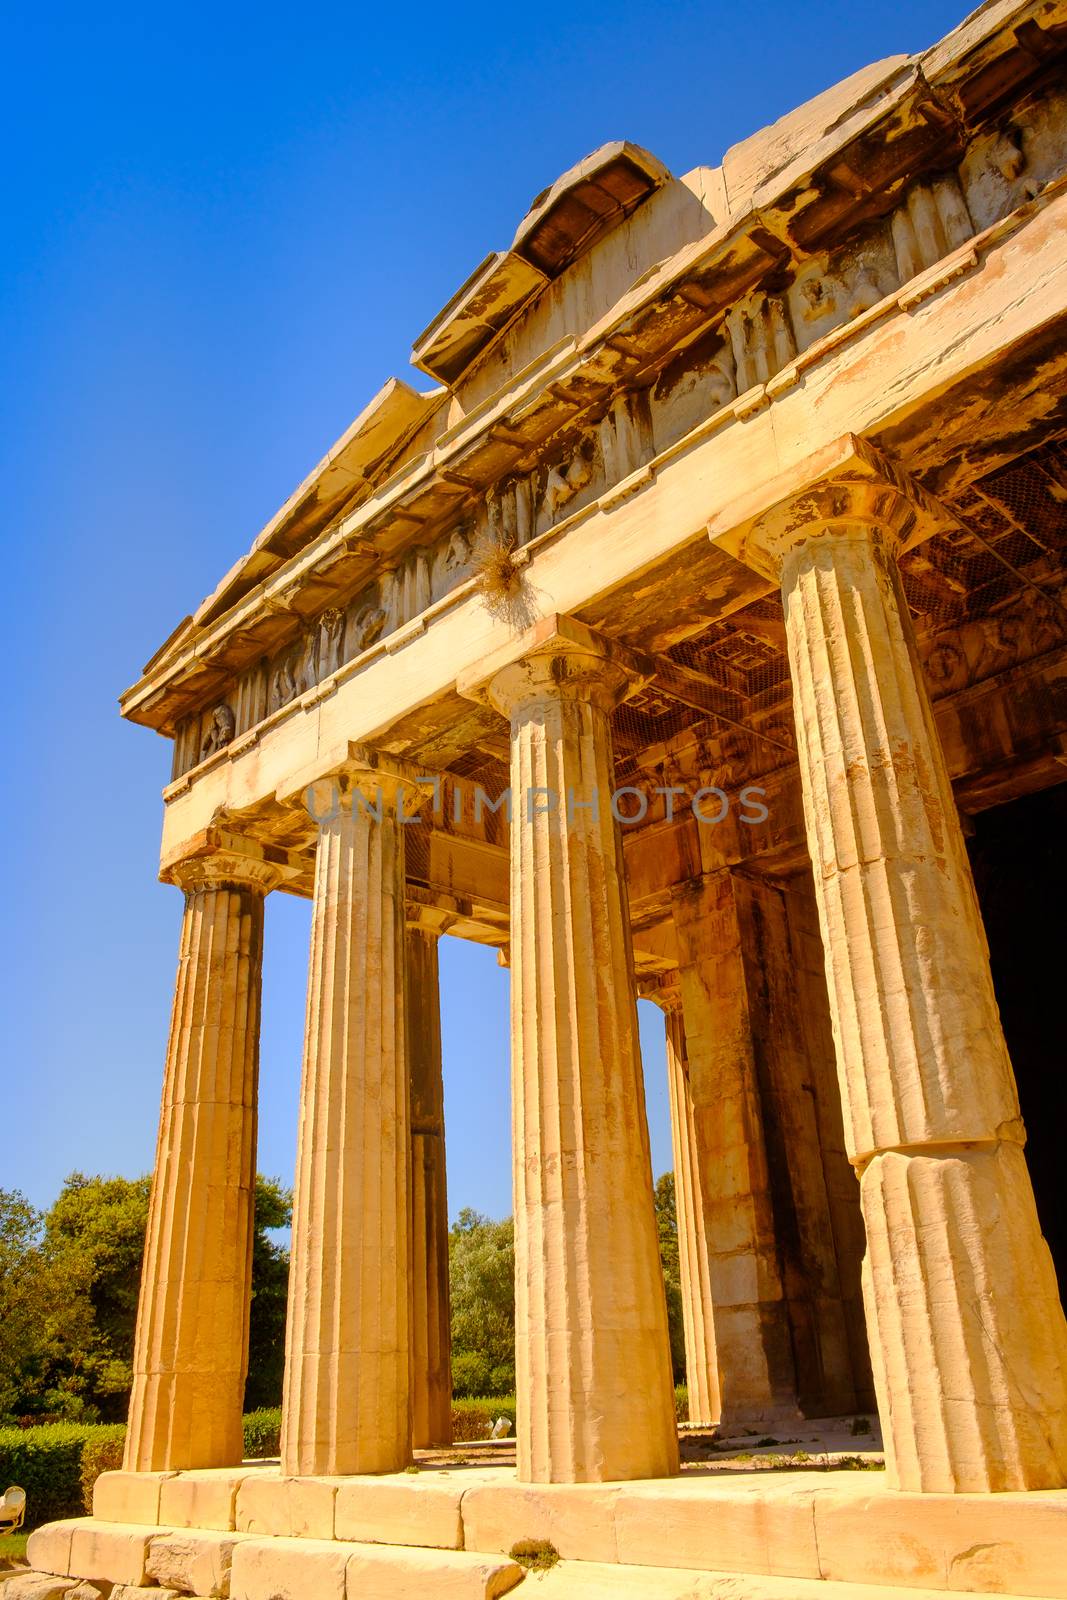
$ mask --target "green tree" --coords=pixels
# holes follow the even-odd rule
[[[512,1219],[496,1222],[470,1209],[462,1210],[449,1232],[449,1249],[452,1322],[453,1385],[456,1395],[501,1395],[515,1392],[515,1366],[514,1233]]]
[[[41,1249],[42,1221],[40,1214],[19,1191],[0,1190],[0,1389],[0,1418],[18,1415],[23,1408],[24,1396],[40,1393],[46,1362],[42,1332],[51,1310],[51,1281]]]
[[[77,1171],[68,1177],[58,1198],[45,1214],[43,1249],[61,1294],[50,1318],[50,1383],[43,1398],[45,1409],[65,1416],[94,1415],[108,1421],[123,1420],[128,1405],[134,1333],[150,1184],[147,1177],[134,1179],[90,1177]]]
[[[675,1383],[684,1383],[686,1379],[684,1336],[675,1186],[674,1175],[672,1171],[661,1174],[654,1187],[654,1201],[661,1261],[664,1275],[672,1367]]]
[[[0,1352],[0,1416],[49,1415],[71,1420],[123,1420],[128,1407],[133,1347],[151,1180],[96,1177],[73,1173],[43,1218],[19,1195],[0,1193],[0,1322],[4,1335]],[[291,1195],[275,1180],[257,1177],[247,1395],[249,1407],[278,1404],[281,1394],[289,1249],[274,1236],[291,1221]]]
[[[282,1393],[289,1259],[288,1245],[269,1236],[290,1228],[292,1217],[292,1194],[276,1180],[258,1175],[256,1181],[252,1274],[252,1296],[249,1337],[249,1365],[245,1391],[245,1410],[280,1405]]]

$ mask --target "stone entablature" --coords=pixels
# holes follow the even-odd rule
[[[949,282],[979,269],[985,247],[1004,234],[1003,220],[900,290],[852,310],[846,326],[831,330],[798,352],[790,323],[761,296],[755,318],[765,331],[753,355],[746,356],[738,344],[740,327],[752,338],[752,297],[729,313],[726,321],[736,357],[722,343],[705,371],[690,363],[680,376],[669,371],[652,390],[619,395],[604,415],[579,435],[568,459],[498,485],[428,546],[417,545],[344,606],[326,607],[285,649],[240,674],[225,700],[211,700],[200,713],[179,723],[175,731],[174,777],[179,778],[230,742],[303,697],[377,646],[396,648],[428,622],[430,608],[476,586],[478,549],[499,544],[514,551],[566,532],[592,506],[608,509],[649,481],[661,456],[670,455],[688,436],[761,409],[802,378],[805,369],[894,311],[908,310]],[[677,383],[686,386],[682,415],[693,425],[657,449],[657,407]],[[790,359],[737,396],[731,373],[746,360],[765,373],[785,345]],[[215,738],[216,712],[221,705],[233,720],[229,738]],[[343,524],[324,540],[344,543],[352,537]],[[1033,209],[1028,203],[1010,218],[1021,225]],[[1048,199],[1061,192],[1061,178],[1048,186]],[[826,279],[809,277],[804,282],[824,290]],[[829,295],[826,316],[838,301]],[[913,193],[929,198],[919,185]]]
[[[1058,48],[1058,8],[1045,4],[984,20],[984,38],[960,29],[961,59],[941,47],[919,63],[891,64],[862,101],[813,147],[766,173],[742,213],[706,171],[660,187],[624,225],[630,237],[656,245],[655,214],[678,189],[700,193],[706,232],[653,268],[586,331],[543,350],[534,324],[552,325],[546,294],[566,308],[577,261],[458,380],[454,396],[412,397],[400,407],[412,454],[382,483],[373,470],[355,487],[356,508],[312,535],[311,545],[269,555],[275,567],[259,577],[266,555],[241,563],[212,599],[207,621],[179,636],[124,699],[126,713],[176,736],[175,776],[185,775],[229,740],[213,713],[225,703],[235,740],[331,679],[338,668],[394,641],[472,580],[478,547],[490,541],[518,550],[564,531],[591,505],[605,507],[641,487],[662,457],[714,418],[747,418],[799,381],[805,369],[885,316],[918,304],[951,276],[976,270],[988,241],[1054,191],[1063,165],[1055,129],[1063,107],[1040,51],[1019,45],[1018,28],[1033,25],[1050,61]],[[996,58],[1001,81],[1034,83],[992,117],[981,84]],[[491,366],[505,385],[470,403]],[[593,255],[611,250],[610,233],[594,246]],[[771,131],[748,142],[754,158]],[[745,171],[736,150],[726,170]]]

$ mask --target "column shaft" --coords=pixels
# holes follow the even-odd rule
[[[685,1343],[689,1420],[693,1425],[710,1426],[718,1422],[722,1411],[703,1194],[700,1180],[700,1160],[680,999],[665,1009],[667,1067],[679,1253],[679,1270]]]
[[[437,932],[410,925],[407,932],[407,1010],[411,1092],[412,1193],[412,1439],[417,1448],[451,1443],[451,1345],[445,1143]]]
[[[405,1043],[404,834],[395,809],[395,793],[373,773],[366,781],[357,773],[346,793],[341,785],[319,831],[313,907],[307,1013],[295,1187],[282,1432],[282,1471],[293,1475],[385,1472],[402,1468],[411,1458],[409,1347],[409,1095]]]
[[[513,1141],[515,1167],[517,1436],[519,1478],[523,1481],[603,1481],[669,1475],[678,1465],[664,1288],[658,1253],[621,840],[609,805],[614,784],[610,712],[625,680],[615,664],[565,641],[494,676],[488,693],[511,718],[513,815],[511,841]]]
[[[796,1383],[778,1249],[743,938],[733,874],[726,870],[678,886],[673,901],[695,1141],[714,1314],[723,1425],[775,1420],[776,1415],[796,1415]]]
[[[226,881],[219,863],[209,858],[175,874],[186,895],[143,1268],[125,1460],[127,1470],[169,1470],[238,1464],[243,1456],[242,1405],[247,1363],[256,1150],[256,1106],[264,894],[270,882]]]
[[[892,554],[900,491],[892,485],[868,497],[878,515],[848,518],[848,485],[827,501],[827,516],[783,557],[782,580],[807,828],[819,906],[849,1153],[859,1172],[867,1237],[864,1296],[891,1482],[903,1487],[950,1491],[1051,1487],[1067,1480],[1067,1336],[1049,1252],[1042,1239],[1022,1148],[1024,1133],[989,970],[985,940],[954,803]]]

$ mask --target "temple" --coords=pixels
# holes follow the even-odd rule
[[[29,1560],[43,1574],[236,1600],[502,1594],[524,1578],[507,1551],[525,1535],[549,1537],[565,1560],[539,1581],[553,1595],[704,1596],[694,1574],[732,1574],[752,1599],[904,1589],[1067,1596],[1067,1331],[1055,1271],[1067,1272],[1060,1161],[1062,1028],[1043,906],[1052,888],[1033,846],[1067,822],[1067,4],[992,0],[926,53],[879,61],[681,178],[632,143],[607,143],[554,182],[413,343],[420,386],[390,379],[121,699],[123,715],[173,741],[160,864],[185,901],[143,1281],[125,1468],[98,1481],[94,1516],[34,1533]],[[516,1466],[404,1471],[450,1437],[449,1305],[437,946],[444,935],[490,944],[511,972],[517,1387]],[[272,891],[312,900],[280,1464],[242,1466],[264,905]],[[691,1423],[738,1432],[878,1412],[886,1473],[681,1473],[637,1027],[638,995],[660,1006],[666,1035]]]

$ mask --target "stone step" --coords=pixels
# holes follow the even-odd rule
[[[911,1592],[1002,1594],[1067,1600],[1067,1491],[976,1496],[893,1492],[880,1473],[799,1471],[794,1473],[685,1474],[675,1479],[615,1485],[535,1486],[502,1481],[472,1485],[462,1497],[463,1547],[504,1553],[520,1538],[548,1539],[564,1559],[604,1563],[821,1581],[818,1593],[827,1596],[827,1582],[872,1586],[875,1596],[893,1586]]]
[[[696,1573],[677,1569],[610,1563],[562,1561],[555,1567],[537,1574],[536,1600],[944,1600],[944,1591],[859,1584],[723,1572]],[[1021,1600],[1017,1597],[1000,1596],[1000,1600]]]
[[[890,1491],[881,1472],[687,1471],[676,1479],[599,1485],[529,1485],[516,1483],[513,1469],[495,1468],[337,1479],[284,1479],[277,1466],[155,1475],[107,1474],[97,1483],[96,1517],[41,1530],[32,1536],[29,1559],[38,1570],[87,1574],[107,1541],[110,1579],[143,1584],[152,1559],[152,1580],[163,1586],[175,1577],[165,1545],[150,1558],[151,1539],[188,1537],[186,1587],[191,1594],[216,1594],[213,1561],[227,1563],[241,1540],[274,1538],[411,1550],[416,1547],[505,1559],[517,1540],[550,1540],[565,1561],[744,1575],[945,1593],[1006,1594],[1045,1600],[1067,1600],[1067,1490],[979,1495],[918,1494]]]
[[[247,1537],[234,1550],[229,1600],[426,1600],[496,1600],[524,1581],[525,1570],[506,1558],[447,1550],[287,1538]]]
[[[159,1527],[106,1523],[90,1517],[46,1525],[29,1536],[27,1556],[37,1574],[56,1573],[56,1580],[100,1580],[160,1598],[169,1593],[194,1596],[201,1600],[412,1600],[433,1594],[435,1600],[496,1600],[524,1580],[524,1570],[505,1556],[387,1544],[193,1529],[171,1530]]]

